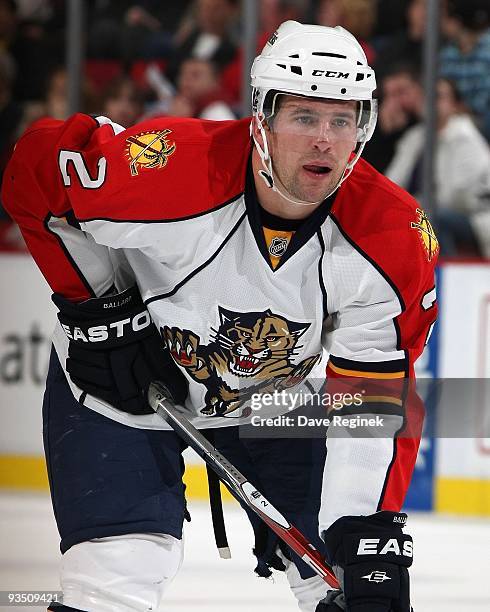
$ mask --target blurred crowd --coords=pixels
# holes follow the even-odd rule
[[[82,112],[105,115],[126,127],[153,116],[177,116],[224,120],[242,116],[241,74],[243,57],[242,38],[242,3],[238,0],[85,0]],[[490,0],[440,0],[440,28],[439,75],[437,83],[437,138],[434,164],[436,203],[433,219],[444,256],[490,257]],[[374,167],[421,199],[424,138],[423,46],[426,27],[427,0],[257,0],[259,16],[258,53],[280,22],[289,19],[331,26],[342,25],[358,38],[377,73],[379,108],[378,128],[363,155]],[[66,54],[66,24],[68,3],[64,0],[0,0],[0,177],[17,139],[27,126],[44,115],[64,120],[68,116]],[[9,223],[0,203],[0,246],[19,244],[15,228]]]

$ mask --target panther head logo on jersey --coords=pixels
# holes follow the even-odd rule
[[[277,368],[287,365],[299,338],[308,328],[310,324],[293,323],[280,316],[274,314],[269,310],[264,312],[238,313],[219,307],[221,325],[215,332],[215,340],[222,350],[227,353],[229,358],[228,367],[232,373],[242,377],[258,376],[263,377],[273,377]]]
[[[302,348],[298,341],[311,324],[293,322],[270,311],[240,313],[218,307],[220,324],[217,329],[212,329],[212,341],[206,345],[202,344],[200,338],[190,330],[165,327],[161,332],[176,363],[185,369],[192,378],[207,387],[206,405],[201,414],[212,416],[223,416],[234,411],[246,402],[254,392],[272,392],[280,387],[287,388],[303,381],[322,356],[316,355],[306,358],[296,365],[292,363],[292,359]],[[241,391],[231,387],[225,382],[224,377],[230,379],[230,374],[233,379],[245,379],[251,381],[251,386]]]

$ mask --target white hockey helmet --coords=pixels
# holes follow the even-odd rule
[[[276,188],[263,123],[274,115],[276,94],[285,94],[318,98],[358,101],[357,136],[358,147],[354,156],[347,165],[343,175],[335,189],[347,178],[361,154],[365,144],[373,134],[377,118],[377,102],[373,98],[376,82],[374,71],[368,64],[366,56],[360,44],[352,34],[340,26],[332,27],[302,24],[294,21],[286,21],[279,27],[266,44],[260,55],[256,57],[251,68],[252,110],[262,134],[263,147],[254,139],[265,170],[261,175],[269,186],[293,203],[301,203],[286,196]]]

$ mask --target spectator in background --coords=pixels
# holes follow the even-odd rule
[[[456,83],[467,105],[476,115],[480,126],[486,138],[490,141],[490,0],[448,0],[448,9],[447,14],[443,20],[443,31],[450,43],[440,51],[440,74]]]
[[[392,0],[377,0],[377,16],[374,33],[375,38],[383,38],[392,36],[394,32],[402,31],[406,29],[406,13],[407,7],[411,0],[396,0],[396,3]]]
[[[418,71],[412,65],[407,64],[392,67],[385,75],[378,84],[378,89],[380,93],[380,102],[377,128],[371,140],[367,144],[362,156],[380,172],[384,172],[393,157],[396,144],[407,129],[418,123],[423,111],[423,106],[422,88]]]
[[[18,138],[23,115],[23,106],[14,99],[12,90],[15,74],[15,66],[12,58],[4,51],[0,51],[0,182],[2,178],[4,169],[9,159],[14,147],[15,142]],[[0,203],[0,222],[8,218]]]
[[[67,71],[64,67],[60,66],[52,71],[48,79],[44,103],[44,114],[55,119],[65,120],[69,117],[68,106],[68,76]]]
[[[474,254],[482,254],[481,226],[474,214],[484,209],[483,194],[490,192],[490,149],[485,139],[475,126],[463,103],[461,95],[454,84],[446,79],[440,78],[437,84],[437,105],[438,127],[435,162],[436,211],[433,218],[441,247],[441,253],[446,256],[455,256],[461,248],[469,250]],[[397,144],[395,156],[386,171],[386,176],[404,188],[416,197],[420,197],[422,186],[422,164],[425,139],[424,123],[419,123],[406,131]]]
[[[23,107],[13,96],[12,86],[14,81],[15,73],[15,66],[12,58],[5,52],[0,50],[0,171],[4,168],[19,134],[18,129],[22,121]]]
[[[0,0],[0,46],[3,50],[7,50],[14,40],[16,35],[17,25],[16,4],[14,0]]]
[[[264,44],[281,23],[288,20],[304,21],[305,16],[309,2],[306,0],[259,0],[259,25],[260,35],[264,40]]]
[[[257,55],[267,42],[267,41],[281,23],[288,20],[292,20],[303,22],[307,10],[308,0],[260,0],[259,11],[259,24],[257,40]],[[240,46],[235,58],[223,71],[221,77],[222,88],[226,91],[234,108],[240,109],[242,78],[243,50]]]
[[[42,117],[48,116],[57,119],[63,120],[67,119],[69,115],[68,104],[68,77],[66,68],[63,66],[55,66],[45,78],[43,90],[45,92],[41,100],[33,101],[25,104],[24,121],[21,131],[27,128],[28,125]],[[99,110],[96,98],[91,86],[87,80],[82,81],[82,95],[80,112],[91,113],[95,113]]]
[[[411,63],[417,71],[421,70],[422,65],[423,43],[426,25],[427,7],[427,0],[410,0],[405,10],[406,26],[384,37],[378,38],[375,45],[378,53],[375,66],[378,79],[382,79],[384,75],[391,71],[393,67],[402,64]]]
[[[367,57],[368,63],[371,64],[375,62],[375,53],[374,49],[369,41],[371,37],[376,20],[376,0],[320,0],[317,12],[317,24],[332,27],[339,25],[350,31],[359,41]]]
[[[117,78],[111,82],[102,94],[102,100],[101,111],[102,115],[109,117],[112,121],[126,128],[130,127],[136,123],[141,117],[143,113],[143,99],[134,82],[127,76]]]
[[[163,114],[172,116],[193,117],[203,119],[218,120],[237,119],[226,101],[227,97],[220,86],[218,67],[208,60],[189,58],[181,64],[177,78],[177,89],[173,96],[160,95],[159,101],[147,115]],[[165,92],[164,87],[159,90]]]
[[[177,94],[170,105],[169,114],[173,115],[194,117],[215,120],[237,119],[230,107],[226,102],[226,97],[220,88],[219,73],[218,68],[211,61],[194,58],[190,58],[182,63],[177,80]],[[185,107],[180,105],[187,105],[187,113],[184,113]]]
[[[171,81],[175,81],[181,64],[185,59],[194,58],[213,61],[220,71],[234,59],[237,51],[236,45],[231,38],[230,32],[237,16],[240,5],[239,0],[196,0],[195,7],[195,20],[189,31],[183,35],[181,40],[177,44],[166,72]]]
[[[171,53],[173,48],[172,35],[185,12],[191,4],[191,0],[179,0],[179,2],[162,2],[162,0],[120,0],[116,2],[109,0],[97,0],[88,12],[90,18],[87,49],[90,59],[121,60],[127,64],[139,59],[162,59],[168,57]]]
[[[16,70],[13,58],[4,50],[0,49],[0,183],[2,180],[5,168],[14,149],[15,143],[20,135],[24,124],[24,104],[15,98],[13,88]],[[25,250],[25,243],[16,224],[12,222],[9,216],[4,209],[0,200],[0,250],[21,251]],[[6,23],[0,15],[0,31],[4,36],[6,32],[2,28]]]
[[[17,7],[17,13],[20,19],[23,20],[41,22],[45,22],[51,19],[54,8],[51,0],[15,0]]]
[[[51,9],[50,3],[44,3],[44,8],[36,11],[27,3],[23,3],[22,12],[18,14],[16,1],[11,0],[0,0],[0,47],[7,51],[15,61],[17,77],[13,85],[13,91],[16,99],[22,101],[30,101],[42,99],[46,76],[64,54],[64,37],[63,28],[60,24],[57,17]]]

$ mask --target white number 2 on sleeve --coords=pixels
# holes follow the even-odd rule
[[[94,179],[91,177],[83,159],[82,155],[78,152],[67,150],[60,150],[58,161],[63,180],[64,186],[71,186],[71,182],[72,178],[69,172],[69,162],[71,162],[81,184],[84,188],[91,189],[97,189],[104,183],[106,174],[106,160],[103,156],[98,160],[97,175]]]

